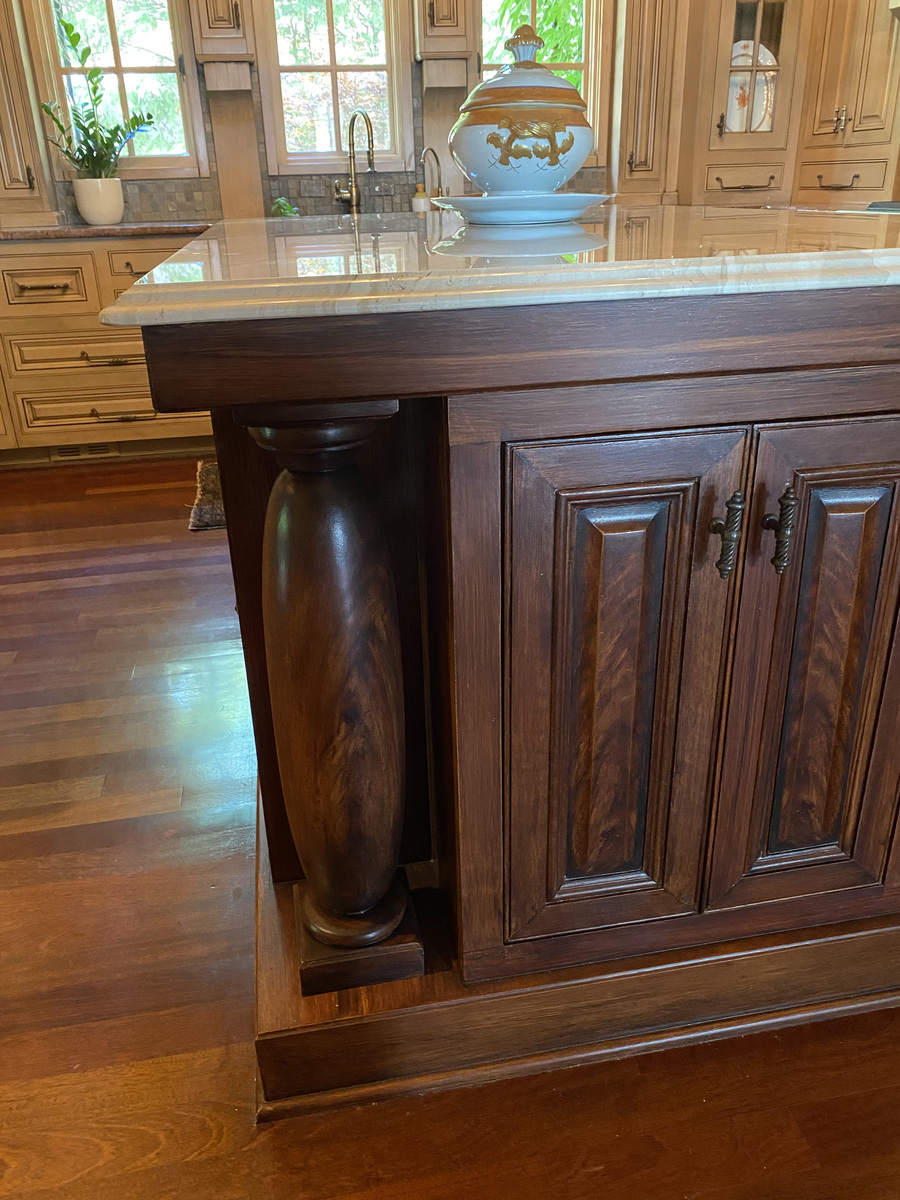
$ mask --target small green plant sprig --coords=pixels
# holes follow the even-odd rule
[[[79,64],[84,68],[89,100],[87,104],[70,104],[71,125],[64,124],[58,102],[43,102],[40,107],[49,117],[61,137],[49,139],[82,177],[99,179],[115,177],[120,155],[129,141],[138,133],[147,131],[154,122],[151,113],[133,114],[125,124],[104,125],[100,115],[100,107],[103,97],[103,73],[101,69],[87,66],[92,51],[88,45],[81,48],[81,36],[72,23],[61,19],[60,23],[68,44]]]
[[[297,207],[292,205],[286,197],[277,197],[272,203],[270,212],[273,217],[296,217],[300,215]]]

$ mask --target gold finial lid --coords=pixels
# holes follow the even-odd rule
[[[531,26],[526,24],[519,27],[513,36],[504,43],[506,49],[512,52],[516,62],[535,61],[537,50],[544,46],[544,41]]]

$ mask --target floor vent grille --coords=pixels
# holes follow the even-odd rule
[[[67,461],[79,459],[112,457],[119,455],[119,449],[116,443],[95,443],[84,445],[69,445],[50,448],[50,461]]]

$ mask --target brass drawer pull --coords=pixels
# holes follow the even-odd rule
[[[114,414],[106,416],[100,414],[96,408],[92,408],[89,413],[97,422],[104,423],[130,423],[139,421],[154,420],[158,414],[155,411],[150,413],[130,413]]]
[[[831,190],[835,191],[844,190],[849,190],[853,189],[856,183],[860,178],[860,174],[855,172],[849,184],[831,184],[827,185],[823,183],[823,174],[817,176],[819,188],[823,190]]]
[[[88,351],[82,350],[79,358],[90,365],[116,367],[139,364],[142,360],[141,356],[133,357],[122,356],[107,358],[99,358],[95,359],[91,357]]]
[[[234,0],[233,7],[233,23],[236,30],[241,32],[241,14],[240,7],[238,0]]]
[[[794,488],[788,485],[779,500],[779,515],[767,514],[763,520],[763,528],[775,532],[775,553],[771,561],[777,574],[781,575],[789,564],[793,530],[799,502]]]
[[[711,533],[721,536],[722,542],[721,554],[715,565],[721,577],[726,580],[733,570],[741,535],[742,520],[745,504],[743,493],[737,490],[725,503],[726,515],[724,519],[718,518],[711,521],[709,528]]]
[[[769,176],[768,184],[762,185],[745,184],[731,185],[725,185],[721,177],[716,175],[716,181],[720,186],[720,190],[725,191],[754,191],[771,190],[773,186],[776,177],[774,174]]]
[[[726,117],[725,112],[722,112],[718,121],[715,126],[718,131],[718,135],[720,138],[724,137],[726,126]]]
[[[40,291],[59,291],[63,292],[68,290],[70,286],[70,282],[32,283],[25,283],[16,281],[15,285],[21,292]]]
[[[126,260],[123,265],[126,269],[133,277],[138,278],[142,277],[147,272],[135,270],[130,260]]]

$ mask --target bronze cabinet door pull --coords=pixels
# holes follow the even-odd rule
[[[720,536],[722,540],[721,554],[715,565],[721,577],[726,580],[733,571],[736,559],[738,546],[740,542],[745,501],[742,491],[737,491],[725,502],[726,514],[725,518],[715,518],[709,525],[710,532]]]
[[[720,186],[720,191],[754,191],[771,190],[776,178],[774,174],[769,176],[768,183],[759,185],[749,184],[725,185],[721,177],[716,175],[716,181]]]
[[[775,532],[775,553],[771,561],[777,574],[781,575],[789,564],[793,530],[799,502],[793,486],[788,485],[779,500],[779,515],[767,514],[763,520],[763,528]]]
[[[823,190],[830,190],[834,191],[845,190],[852,190],[855,186],[856,182],[860,179],[860,173],[854,173],[849,184],[825,184],[823,181],[824,176],[820,174],[817,177],[819,188]]]

